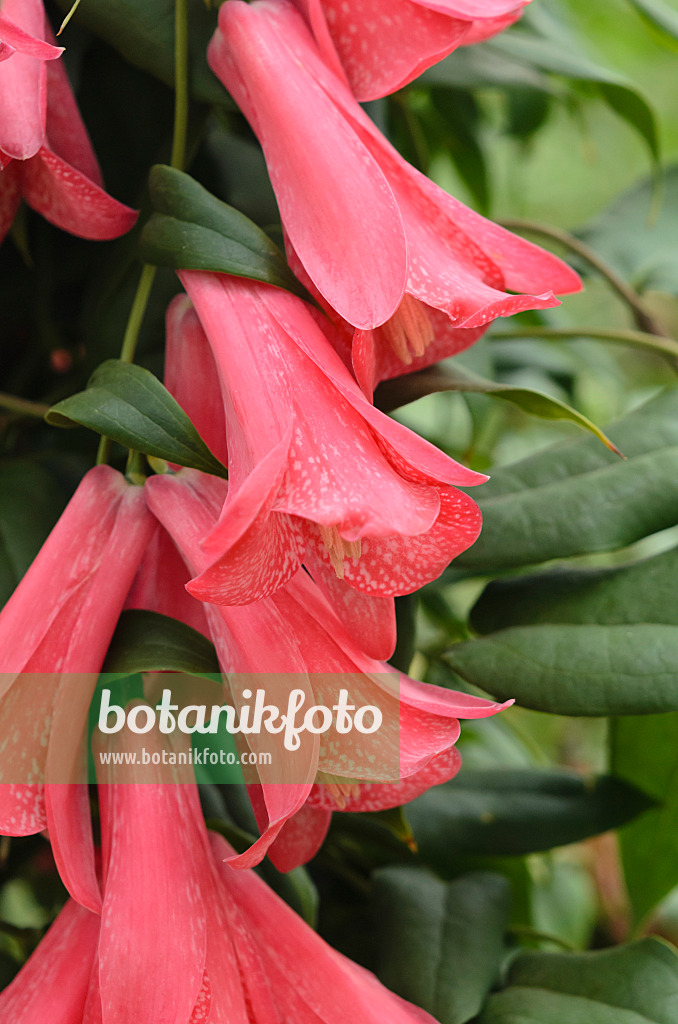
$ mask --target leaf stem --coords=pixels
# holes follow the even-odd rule
[[[156,267],[146,263],[143,267],[128,320],[119,357],[122,362],[133,363],[140,330],[156,271]]]
[[[41,419],[45,416],[51,406],[14,396],[0,391],[0,408],[1,408],[18,415]]]
[[[575,236],[561,229],[540,223],[522,219],[508,219],[500,221],[501,225],[510,230],[538,235],[558,242],[577,254],[604,277],[613,290],[631,309],[636,325],[641,331],[660,336],[664,334],[640,295],[594,250]]]
[[[523,338],[536,338],[555,341],[582,338],[588,338],[615,343],[625,344],[638,348],[655,352],[667,358],[678,373],[678,341],[665,336],[633,330],[592,328],[583,326],[570,328],[526,327],[521,326],[513,330],[502,330],[494,332],[489,336],[490,340],[502,341]]]

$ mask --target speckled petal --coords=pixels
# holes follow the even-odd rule
[[[400,214],[387,182],[371,156],[308,69],[309,63],[319,59],[311,37],[299,13],[286,1],[261,0],[252,4],[232,0],[220,7],[219,28],[208,49],[209,64],[231,92],[260,139],[285,228],[299,256],[321,293],[353,325],[367,329],[381,324],[395,312],[404,292],[407,270],[407,251]],[[343,83],[328,71],[335,83],[346,91]]]
[[[130,230],[137,220],[138,212],[115,200],[86,176],[49,149],[44,147],[24,166],[22,181],[23,192],[26,202],[49,221],[58,227],[82,238],[101,240],[116,238]]]
[[[12,159],[25,160],[34,156],[44,143],[46,111],[46,69],[44,60],[17,50],[11,58],[0,62],[0,150]],[[4,0],[2,7],[2,16],[36,40],[44,40],[46,20],[42,0]]]

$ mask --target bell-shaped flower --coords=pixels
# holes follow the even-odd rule
[[[101,904],[95,875],[87,787],[83,782],[84,740],[90,701],[115,626],[155,523],[145,507],[142,489],[128,484],[123,476],[107,466],[93,468],[84,478],[38,555],[0,614],[0,733],[4,739],[0,751],[0,835],[30,835],[48,827],[55,857],[65,884],[79,901],[95,910]]]
[[[15,1024],[109,1024],[222,1022],[227,1024],[348,1024],[356,1020],[366,1024],[436,1024],[428,1014],[387,991],[372,974],[333,950],[251,871],[234,872],[225,862],[234,852],[222,838],[206,831],[196,787],[178,774],[171,782],[165,768],[136,782],[126,768],[114,768],[99,784],[102,835],[103,905],[101,917],[69,901],[45,937],[13,982],[0,995],[0,1017]],[[173,753],[151,733],[135,744],[109,744],[104,753],[139,753],[142,745],[156,753]]]
[[[217,369],[209,342],[192,304],[186,295],[178,295],[169,305],[166,316],[165,385],[189,416],[207,445],[225,464],[228,460],[223,402]],[[358,591],[337,577],[333,568],[309,547],[304,557],[306,567],[332,604],[360,648],[378,660],[387,661],[396,647],[395,607],[393,598],[375,596]],[[196,617],[203,616],[201,602],[193,600],[184,592],[177,598],[175,587],[156,587],[158,601],[164,604],[155,609],[179,618],[202,631]],[[175,562],[167,548],[167,541],[158,536],[153,543],[163,545],[163,558],[155,558],[155,552],[149,552],[149,568],[139,572],[131,607],[144,607],[143,598],[152,574],[160,573],[164,577],[175,572]],[[171,599],[163,599],[163,592],[174,594]],[[175,609],[167,611],[165,605],[169,602]]]
[[[383,97],[405,86],[425,70],[460,46],[479,42],[501,31],[520,17],[523,7],[531,0],[373,0],[368,4],[358,0],[293,0],[304,14],[325,62],[347,80],[354,95],[361,102]]]
[[[272,594],[291,578],[305,559],[314,577],[318,563],[355,589],[370,596],[385,597],[412,592],[438,576],[452,559],[475,541],[481,526],[480,514],[473,500],[452,485],[473,486],[486,478],[459,465],[411,431],[379,412],[369,403],[301,300],[276,288],[223,275],[189,271],[180,274],[211,344],[223,393],[228,444],[229,488],[221,517],[204,544],[211,561],[188,588],[199,599],[220,604],[244,604]]]
[[[90,239],[111,239],[128,231],[137,219],[137,212],[113,199],[103,190],[100,170],[61,61],[61,50],[47,41],[53,37],[45,16],[42,0],[4,0],[0,17],[0,243],[10,229],[21,198],[53,224],[73,234]]]
[[[559,259],[503,229],[461,204],[404,161],[364,112],[345,83],[324,61],[302,16],[288,0],[231,0],[220,7],[218,28],[207,51],[210,65],[232,94],[261,141],[288,243],[318,292],[339,315],[356,328],[368,331],[386,324],[390,342],[397,351],[404,346],[416,354],[433,339],[427,323],[426,306],[444,311],[455,328],[477,328],[502,315],[559,305],[553,294],[579,290],[580,278]]]
[[[304,693],[306,707],[318,705],[332,706],[344,686],[354,706],[376,706],[384,717],[381,732],[366,754],[364,735],[339,734],[320,746],[315,735],[307,734],[297,752],[288,750],[279,738],[264,731],[247,735],[249,750],[273,753],[270,766],[260,762],[250,790],[262,837],[235,863],[245,868],[259,862],[269,848],[273,860],[286,870],[312,856],[325,834],[332,809],[380,809],[394,806],[455,775],[460,763],[454,746],[459,736],[459,718],[478,718],[496,714],[504,705],[418,682],[363,654],[308,575],[301,570],[271,597],[244,606],[204,605],[209,630],[236,706],[241,707],[260,679],[267,701],[285,711],[292,687]],[[179,473],[153,477],[145,484],[149,507],[167,530],[191,573],[198,573],[207,560],[200,541],[219,515],[225,483],[189,469]],[[149,591],[151,610],[159,608]],[[280,836],[279,857],[273,842]]]

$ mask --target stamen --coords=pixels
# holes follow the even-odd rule
[[[406,365],[410,365],[415,357],[421,357],[434,339],[434,330],[425,304],[406,292],[397,311],[380,329],[397,357]]]
[[[361,541],[348,541],[340,536],[337,526],[328,527],[319,524],[322,539],[328,552],[331,564],[338,578],[343,580],[345,573],[344,561],[347,557],[357,562],[361,554]]]
[[[350,800],[358,797],[360,792],[360,783],[354,780],[349,779],[345,779],[319,771],[318,770],[316,781],[324,785],[325,790],[332,798],[339,809],[344,811]]]

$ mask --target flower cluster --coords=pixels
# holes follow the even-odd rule
[[[358,105],[400,87],[455,47],[480,41],[515,20],[526,0],[391,0],[366,4],[353,0],[225,0],[208,58],[261,141],[281,214],[290,264],[318,301],[317,307],[270,285],[198,270],[180,271],[183,293],[167,309],[165,384],[228,469],[228,481],[172,466],[140,485],[105,465],[89,470],[51,535],[0,616],[0,716],[5,737],[0,764],[0,833],[17,836],[48,830],[54,857],[71,899],[30,961],[0,999],[0,1015],[26,1024],[37,1019],[166,1022],[425,1021],[431,1018],[388,993],[373,977],[329,948],[250,871],[267,854],[280,870],[309,861],[323,841],[333,812],[393,808],[456,774],[459,720],[492,716],[506,705],[422,683],[388,667],[396,643],[394,599],[432,582],[480,534],[480,511],[465,490],[485,480],[375,408],[371,396],[377,381],[419,368],[468,347],[495,317],[557,305],[556,293],[576,291],[580,280],[563,262],[484,219],[432,184],[401,158]],[[388,707],[396,723],[398,778],[385,778],[379,760],[313,738],[292,755],[280,746],[274,765],[246,779],[261,836],[238,854],[205,829],[194,779],[102,773],[97,782],[102,841],[94,841],[85,771],[88,706],[122,610],[145,609],[185,623],[212,641],[233,702],[244,700],[240,677],[265,676],[283,703],[291,678],[316,704],[328,676],[351,679],[367,703]],[[86,238],[107,238],[129,229],[136,215],[107,196],[39,0],[4,0],[0,22],[0,237],[10,226],[20,195],[52,222]],[[270,738],[251,735],[238,741],[256,752]]]

